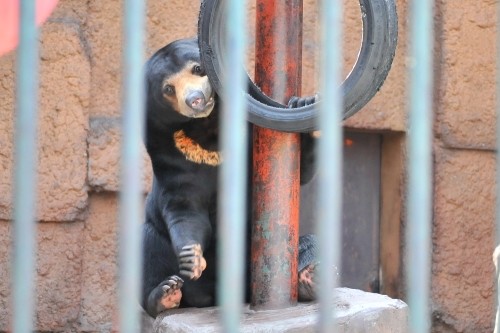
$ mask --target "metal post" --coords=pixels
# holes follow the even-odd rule
[[[35,217],[36,207],[36,184],[37,146],[36,142],[37,128],[37,110],[38,62],[38,35],[35,23],[35,0],[20,1],[20,34],[17,63],[17,112],[15,140],[16,144],[15,163],[15,181],[13,242],[13,269],[12,273],[13,295],[13,333],[27,333],[32,331],[33,324],[34,292],[35,245],[36,231]]]
[[[254,126],[253,136],[253,211],[251,269],[251,307],[261,309],[282,308],[297,303],[297,259],[299,228],[299,195],[300,187],[299,174],[300,138],[299,134],[279,132]],[[265,94],[284,103],[293,95],[300,95],[301,74],[302,26],[302,0],[281,1],[277,0],[256,0],[256,51],[255,80]]]
[[[125,9],[124,18],[124,53],[123,57],[124,79],[122,91],[123,105],[122,104],[123,120],[122,153],[121,168],[122,190],[120,194],[119,232],[120,236],[119,243],[119,288],[120,332],[134,333],[138,331],[140,326],[140,315],[137,305],[137,301],[140,297],[141,275],[141,237],[140,226],[143,220],[143,211],[141,187],[142,156],[141,151],[144,122],[144,102],[143,49],[145,6],[145,2],[141,0],[126,0],[124,4]]]
[[[408,250],[407,255],[407,272],[408,298],[410,313],[410,328],[413,333],[430,331],[430,296],[431,256],[432,247],[431,240],[432,206],[432,97],[433,15],[433,0],[413,0],[411,4],[411,30],[409,39],[411,43],[410,66],[410,77],[411,81],[409,107],[408,154],[409,163],[407,237]]]

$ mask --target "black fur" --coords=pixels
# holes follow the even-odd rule
[[[218,120],[219,106],[215,95],[215,106],[209,117],[199,118],[192,118],[181,115],[164,97],[162,92],[164,80],[178,73],[188,61],[200,64],[198,45],[196,39],[188,39],[174,42],[157,51],[146,64],[147,110],[145,145],[152,162],[154,176],[152,189],[146,200],[146,219],[143,229],[144,253],[142,306],[152,316],[156,316],[158,312],[165,309],[157,305],[164,289],[164,282],[171,276],[180,274],[182,262],[187,262],[188,271],[193,268],[190,262],[201,259],[191,252],[182,251],[189,245],[200,244],[207,266],[197,281],[183,275],[181,307],[193,306],[198,307],[211,306],[215,304],[215,284],[216,278],[215,245],[216,239],[218,167],[189,161],[176,147],[173,138],[175,132],[182,130],[202,147],[215,152],[219,149],[218,134]],[[314,139],[308,134],[303,134],[302,139],[302,182],[308,181],[313,175],[312,169],[314,150]],[[309,252],[302,260],[312,261]],[[301,244],[302,248],[308,248],[308,245]],[[300,267],[308,265],[303,262]],[[200,76],[206,75],[201,71]]]

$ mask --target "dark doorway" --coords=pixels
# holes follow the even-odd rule
[[[342,237],[342,264],[340,269],[341,277],[341,286],[375,292],[379,291],[379,260],[380,210],[381,151],[382,135],[376,134],[347,131],[344,134],[343,190]],[[315,177],[310,183],[302,187],[301,194],[300,234],[315,233],[316,209],[316,195],[317,181]]]

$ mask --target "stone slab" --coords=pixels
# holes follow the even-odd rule
[[[336,319],[339,326],[337,332],[341,333],[362,332],[376,333],[380,332],[389,333],[408,332],[408,307],[403,301],[389,298],[388,296],[345,288],[337,288],[334,297]],[[240,332],[264,332],[268,333],[279,332],[316,332],[316,326],[319,309],[318,303],[300,303],[296,306],[279,310],[254,311],[245,306]],[[211,333],[222,332],[218,322],[219,316],[219,308],[214,308],[197,309],[193,308],[172,310],[166,312],[155,320],[153,333],[186,333],[190,332],[203,333]]]

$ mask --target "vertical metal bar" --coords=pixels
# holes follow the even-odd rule
[[[432,105],[432,91],[433,9],[433,0],[413,0],[411,4],[410,12],[410,42],[411,46],[410,61],[410,86],[408,142],[408,160],[409,164],[407,235],[407,273],[408,297],[410,313],[410,326],[411,332],[430,332],[430,306],[429,302],[430,292],[431,254],[432,192],[432,124],[433,120]]]
[[[37,151],[36,147],[37,121],[38,117],[37,113],[38,61],[38,35],[35,22],[35,0],[25,0],[20,2],[20,36],[17,63],[17,92],[16,96],[17,110],[16,130],[15,139],[16,144],[15,163],[14,227],[13,270],[12,278],[13,290],[13,332],[18,333],[32,332],[33,326],[35,249],[36,227],[35,221],[36,201],[36,179]]]
[[[220,213],[219,246],[218,250],[220,255],[217,268],[220,276],[218,283],[218,297],[221,307],[223,333],[238,332],[244,295],[244,261],[246,245],[246,225],[247,221],[246,210],[247,146],[247,128],[244,96],[242,92],[245,88],[244,58],[246,39],[244,11],[246,7],[246,1],[238,0],[230,0],[226,2],[228,17],[228,28],[226,34],[228,43],[227,66],[223,71],[227,74],[223,92],[224,108],[221,117],[221,140],[224,163],[222,163],[220,178],[220,186],[221,192],[218,204]]]
[[[142,158],[141,149],[144,126],[144,106],[143,51],[145,0],[125,0],[124,5],[124,52],[123,57],[124,79],[122,91],[122,99],[123,125],[121,170],[122,190],[120,195],[119,266],[119,288],[120,332],[136,333],[140,326],[140,314],[137,306],[140,295],[141,277],[141,237],[140,226],[143,220],[141,182],[141,174]]]
[[[320,305],[319,316],[319,332],[335,332],[335,319],[333,297],[333,291],[336,286],[336,281],[333,267],[340,267],[341,247],[342,187],[342,139],[343,135],[342,126],[342,111],[343,107],[342,96],[340,87],[342,59],[342,28],[341,24],[342,10],[342,2],[338,0],[322,0],[321,5],[321,63],[320,90],[322,101],[320,113],[320,125],[321,135],[318,148],[318,175],[319,179],[318,200],[318,233],[321,268],[319,272],[319,301]]]
[[[253,135],[253,221],[252,229],[251,280],[252,291],[250,304],[254,308],[280,308],[289,306],[297,301],[298,264],[297,259],[299,229],[300,155],[300,136],[295,133],[279,132],[254,126]],[[256,49],[255,81],[267,95],[284,102],[294,95],[300,95],[302,35],[302,0],[281,1],[277,0],[257,0],[256,13]]]

